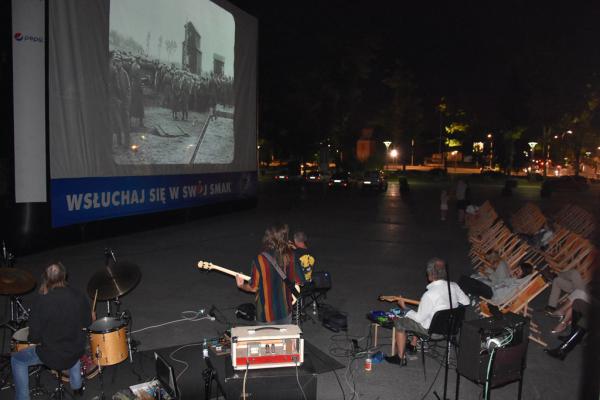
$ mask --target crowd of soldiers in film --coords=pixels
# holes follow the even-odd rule
[[[217,104],[233,107],[233,78],[217,75],[212,72],[201,76],[190,72],[185,68],[178,68],[174,64],[170,65],[138,55],[135,56],[127,52],[115,50],[110,52],[109,81],[110,115],[110,122],[111,130],[117,139],[117,145],[130,146],[130,132],[133,127],[144,128],[144,105],[142,85],[153,89],[156,95],[157,105],[170,109],[173,120],[189,120],[189,110],[210,114],[208,118],[216,118],[216,108]]]

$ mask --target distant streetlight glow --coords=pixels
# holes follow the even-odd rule
[[[398,150],[396,149],[392,149],[390,152],[390,156],[394,159],[398,156]]]
[[[487,134],[487,138],[491,141],[490,142],[489,167],[491,169],[493,169],[493,135],[491,132]]]

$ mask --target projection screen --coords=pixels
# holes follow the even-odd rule
[[[50,187],[52,225],[56,227],[82,222],[255,197],[257,184],[256,138],[257,20],[225,1],[191,0],[48,0],[48,99]]]

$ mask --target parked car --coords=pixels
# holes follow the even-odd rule
[[[304,180],[307,182],[312,183],[319,183],[322,181],[323,177],[321,173],[317,171],[313,171],[308,173],[304,176]]]
[[[371,190],[386,191],[388,186],[387,181],[382,171],[376,170],[371,171],[366,171],[363,176],[360,182],[362,190]]]
[[[290,175],[286,172],[279,172],[274,175],[274,180],[277,181],[283,182],[285,181],[289,181],[290,177]]]
[[[544,197],[550,196],[554,192],[579,192],[584,191],[589,189],[589,184],[587,178],[579,176],[562,176],[557,178],[550,178],[545,180],[542,185],[541,190],[541,196]]]
[[[348,189],[352,185],[352,181],[350,177],[350,173],[346,172],[341,172],[343,173],[337,173],[333,174],[328,183],[328,187],[332,189],[339,188]]]

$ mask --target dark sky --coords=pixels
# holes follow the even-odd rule
[[[361,59],[365,53],[362,49],[369,48],[369,76],[363,83],[363,110],[367,110],[369,104],[379,107],[387,101],[381,81],[397,60],[413,74],[426,122],[431,124],[436,103],[441,95],[478,118],[482,128],[493,129],[495,125],[525,123],[530,120],[527,104],[536,93],[554,93],[559,97],[577,96],[583,82],[595,71],[600,72],[600,2],[585,3],[522,1],[506,2],[472,1],[416,2],[394,1],[331,1],[275,2],[234,0],[235,4],[259,19],[260,31],[259,52],[261,107],[269,109],[272,102],[285,102],[287,109],[294,107],[293,97],[318,96],[318,90],[307,94],[317,82],[311,74],[322,72],[322,83],[339,78],[339,64],[353,57]],[[260,119],[268,124],[271,116],[262,114]],[[365,126],[369,116],[364,113]]]

